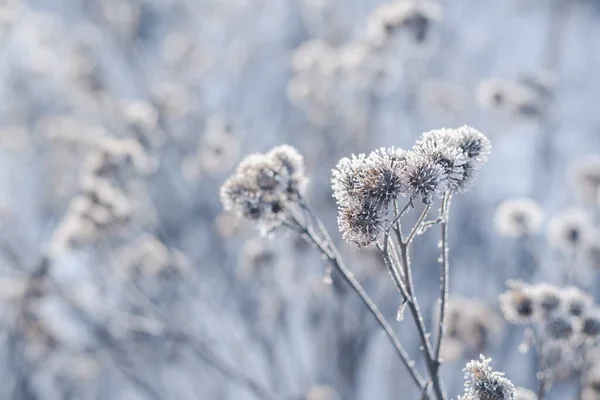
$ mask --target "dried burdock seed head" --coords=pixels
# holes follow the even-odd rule
[[[581,325],[581,332],[584,337],[597,339],[600,335],[600,309],[594,309],[584,314],[582,318]]]
[[[600,157],[594,156],[585,159],[575,165],[571,174],[572,183],[578,196],[584,203],[591,204],[597,204],[599,200],[600,180]]]
[[[440,165],[433,162],[422,154],[414,152],[407,152],[407,164],[406,169],[408,185],[411,195],[419,199],[424,203],[429,204],[438,199],[442,198],[448,187],[448,183],[444,168]]]
[[[515,393],[514,400],[538,400],[538,397],[536,393],[530,390],[521,387],[517,387],[515,391]]]
[[[553,285],[545,283],[541,283],[531,287],[536,306],[542,313],[541,317],[544,318],[545,314],[552,313],[556,311],[560,308],[562,303],[562,299],[560,289]]]
[[[378,204],[385,206],[391,201],[405,195],[407,191],[407,186],[406,177],[404,172],[405,164],[405,153],[402,149],[388,148],[382,148],[371,153],[366,160],[365,165],[357,179],[356,195],[358,199],[363,198]]]
[[[342,232],[342,236],[346,241],[355,243],[359,246],[366,246],[377,240],[379,234],[386,229],[388,221],[385,211],[377,204],[368,202],[364,203],[352,203],[340,208],[338,215],[338,224],[340,232]]]
[[[593,306],[593,298],[587,293],[576,287],[567,287],[561,291],[562,303],[564,307],[565,311],[574,316],[578,317],[582,315]]]
[[[425,1],[397,1],[383,4],[376,9],[369,17],[367,31],[367,35],[371,43],[375,46],[381,46],[393,38],[400,29],[404,28],[411,34],[416,42],[421,43],[426,40],[429,29],[432,22],[440,20],[442,15],[442,10],[440,5],[436,2],[431,0]]]
[[[528,323],[532,321],[536,310],[536,304],[531,287],[519,281],[507,281],[508,290],[500,295],[499,298],[500,306],[506,320],[511,323],[518,323],[516,324]]]
[[[473,168],[478,169],[487,163],[492,147],[490,140],[481,132],[471,127],[464,125],[454,130],[452,135],[454,144],[462,150],[466,155],[469,163]]]
[[[349,158],[345,157],[339,160],[332,172],[332,182],[333,196],[336,200],[338,206],[343,207],[354,202],[361,202],[367,199],[362,198],[358,198],[357,187],[360,179],[366,166],[366,156],[363,154],[353,155]]]
[[[452,139],[455,131],[446,129],[441,129],[424,133],[420,139],[413,148],[413,152],[420,154],[426,159],[442,167],[447,180],[447,189],[453,191],[462,187],[462,182],[464,179],[464,165],[468,162],[466,154],[462,149],[455,145]]]
[[[293,147],[288,145],[282,145],[274,148],[267,155],[273,167],[279,175],[287,177],[287,185],[285,189],[288,194],[293,197],[304,192],[308,180],[305,175],[304,160],[303,156]]]
[[[548,316],[544,325],[544,332],[550,340],[559,341],[567,341],[573,338],[573,337],[576,332],[576,321],[573,316],[565,312],[557,312]]]
[[[263,234],[267,234],[282,224],[287,217],[286,210],[294,204],[303,187],[304,178],[303,171],[302,159],[293,148],[287,146],[282,148],[274,148],[270,154],[252,154],[243,159],[239,165],[235,174],[231,177],[221,186],[220,197],[224,209],[245,218],[257,221]]]
[[[541,231],[544,215],[542,210],[538,203],[529,198],[516,198],[503,201],[496,209],[494,219],[494,223],[497,231],[503,236],[518,237],[537,233]]]
[[[465,396],[459,399],[465,400],[469,399],[478,400],[514,400],[515,386],[506,378],[503,373],[495,371],[490,367],[491,358],[487,359],[481,354],[480,359],[470,361],[466,366],[464,370],[465,374]]]
[[[574,209],[557,216],[552,219],[548,228],[548,239],[553,246],[564,251],[572,251],[579,248],[594,234],[588,217],[582,210]]]
[[[493,108],[506,110],[514,115],[526,117],[535,117],[541,112],[540,95],[533,89],[525,85],[510,80],[499,78],[493,78],[482,82],[479,86],[477,92],[477,99],[480,106],[485,109]]]

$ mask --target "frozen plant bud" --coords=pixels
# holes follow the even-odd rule
[[[511,323],[515,323],[519,324],[531,322],[535,311],[535,303],[531,287],[519,281],[507,281],[508,290],[499,296],[500,307],[506,320]]]
[[[572,182],[578,196],[582,201],[588,204],[596,204],[600,199],[598,195],[600,188],[600,156],[593,156],[585,159],[577,164],[574,168],[571,174]]]
[[[366,246],[377,240],[379,234],[386,229],[387,217],[379,206],[369,202],[364,203],[352,203],[340,208],[338,215],[338,225],[343,238],[347,241],[355,243],[359,246]]]
[[[497,208],[495,213],[494,220],[496,229],[502,236],[519,237],[536,233],[541,230],[543,219],[543,212],[540,206],[533,199],[527,198],[516,198],[503,201]]]
[[[546,334],[551,340],[560,341],[567,341],[571,339],[575,332],[575,319],[570,314],[563,312],[559,312],[553,314],[548,317],[544,325],[544,330]]]
[[[536,393],[530,390],[521,387],[517,387],[515,391],[515,393],[514,400],[538,400],[538,397]]]
[[[470,361],[464,370],[465,374],[465,395],[462,399],[466,400],[470,399],[477,400],[514,400],[515,386],[501,373],[493,370],[490,365],[491,358],[487,359],[481,354],[480,359]]]
[[[597,339],[600,334],[600,310],[596,309],[585,314],[582,319],[581,329],[582,333],[585,337]]]
[[[592,234],[592,228],[588,216],[582,210],[574,209],[557,216],[552,219],[548,228],[548,239],[553,246],[564,251],[572,251],[580,247]]]
[[[581,316],[585,312],[592,307],[593,303],[593,298],[588,294],[576,287],[567,287],[561,291],[562,303],[564,305],[564,309],[570,314],[577,317]]]

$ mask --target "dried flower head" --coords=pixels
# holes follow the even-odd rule
[[[447,189],[448,185],[447,179],[444,168],[440,165],[433,162],[422,154],[415,152],[409,152],[407,156],[407,165],[406,170],[408,182],[408,186],[411,194],[417,198],[421,199],[423,203],[429,204],[438,199],[442,198]]]
[[[441,19],[442,13],[441,7],[437,2],[430,0],[425,1],[397,1],[383,4],[376,9],[369,17],[367,32],[368,37],[374,45],[379,46],[383,45],[388,41],[393,38],[398,31],[403,28],[413,35],[416,42],[421,43],[426,40],[429,29],[432,22]]]
[[[584,202],[590,204],[595,204],[599,201],[600,179],[600,157],[596,156],[584,159],[575,166],[571,174],[573,184],[579,198]]]
[[[470,361],[466,366],[464,370],[465,374],[465,396],[461,399],[486,400],[514,400],[515,386],[506,378],[503,373],[495,371],[490,367],[491,358],[487,359],[481,354],[480,359]]]
[[[347,241],[356,243],[359,246],[366,246],[377,240],[380,233],[386,228],[388,220],[384,211],[376,204],[369,202],[364,203],[352,203],[340,208],[338,215],[338,225],[343,238]]]
[[[537,233],[541,230],[543,219],[543,212],[539,204],[532,199],[528,198],[516,198],[503,201],[496,209],[494,220],[496,229],[501,235],[515,237]]]
[[[536,303],[536,307],[539,307],[540,311],[544,314],[552,313],[556,311],[560,308],[562,301],[561,292],[559,288],[553,285],[546,283],[542,283],[532,286],[531,286],[533,295]]]
[[[333,196],[336,200],[338,206],[343,207],[354,202],[359,202],[365,199],[357,199],[357,192],[358,182],[363,173],[366,165],[366,157],[364,154],[354,155],[354,154],[349,158],[345,157],[339,160],[332,172],[332,181]]]
[[[593,298],[587,293],[576,287],[568,287],[561,290],[562,303],[566,311],[570,314],[574,316],[578,317],[582,315],[589,309],[593,306]]]
[[[511,323],[518,323],[518,324],[531,322],[534,316],[536,308],[535,300],[530,286],[518,281],[507,281],[508,290],[501,294],[499,297],[500,306],[506,320]]]
[[[596,309],[586,313],[582,318],[581,328],[581,332],[585,337],[590,338],[598,338],[600,335],[600,310]]]
[[[551,220],[548,230],[548,238],[550,242],[554,247],[567,251],[571,251],[578,248],[589,239],[593,232],[588,217],[582,210],[574,209],[557,216]]]
[[[454,130],[444,129],[440,129],[424,133],[413,149],[413,151],[421,155],[426,159],[442,167],[446,178],[448,190],[456,190],[462,187],[462,182],[464,179],[464,166],[467,162],[466,153],[453,143]]]
[[[273,154],[252,154],[243,159],[240,163],[235,174],[228,179],[221,187],[220,194],[221,201],[225,210],[233,212],[239,216],[257,221],[263,233],[268,233],[282,224],[286,218],[285,210],[296,200],[297,190],[302,190],[301,183],[304,179],[301,173],[303,168],[293,170],[294,163],[300,162],[296,167],[301,165],[301,161],[297,158],[286,160],[286,154],[291,157],[290,148],[279,149],[275,148]],[[290,161],[288,165],[283,161]],[[295,176],[289,172],[296,172]]]
[[[575,318],[571,315],[565,312],[557,312],[550,315],[546,320],[544,326],[544,331],[549,339],[557,341],[568,341],[574,336],[576,328],[575,322],[576,322]]]
[[[304,190],[308,181],[305,175],[304,164],[304,158],[295,148],[289,145],[281,145],[272,149],[267,156],[270,160],[274,169],[276,170],[279,175],[287,176],[287,186],[285,189],[289,195],[294,196],[303,193]]]
[[[406,177],[404,173],[405,163],[405,151],[391,147],[393,148],[382,148],[371,153],[365,160],[365,164],[356,180],[356,188],[355,192],[358,199],[366,199],[384,207],[388,205],[390,201],[404,195],[407,191]]]
[[[514,115],[519,115],[525,117],[535,117],[541,112],[539,94],[531,88],[523,84],[505,79],[497,78],[493,78],[485,81],[480,84],[477,91],[477,98],[478,102],[482,108],[487,109],[493,108],[506,110]]]

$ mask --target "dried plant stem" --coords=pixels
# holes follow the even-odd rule
[[[354,277],[344,264],[335,246],[331,241],[325,231],[322,235],[327,237],[319,237],[311,227],[299,225],[303,232],[304,238],[315,245],[327,259],[333,268],[340,273],[340,274],[347,283],[360,298],[386,334],[393,345],[402,362],[407,369],[414,383],[422,390],[426,387],[425,381],[416,369],[412,360],[389,324],[372,299],[371,299],[362,286]],[[319,219],[311,213],[311,219]],[[316,226],[323,227],[322,223],[319,221]],[[318,230],[324,230],[324,228]]]
[[[440,356],[444,333],[445,333],[445,321],[449,288],[449,272],[448,249],[448,223],[449,209],[451,198],[451,194],[449,191],[444,197],[440,211],[441,227],[441,259],[442,265],[440,277],[440,306],[437,337],[434,355],[434,359],[436,370],[439,373],[441,362]]]
[[[447,398],[441,383],[431,347],[426,330],[424,320],[415,293],[410,264],[409,249],[407,243],[400,243],[401,260],[403,264],[406,278],[408,291],[407,304],[415,322],[421,343],[421,347],[424,354],[425,361],[430,377],[435,395],[438,400],[446,400]]]

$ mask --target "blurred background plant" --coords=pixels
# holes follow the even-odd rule
[[[476,187],[454,200],[450,225],[451,294],[442,376],[451,398],[463,393],[462,366],[481,351],[516,385],[536,391],[547,376],[553,382],[547,398],[600,398],[598,351],[581,336],[587,316],[564,317],[549,329],[537,312],[526,328],[503,323],[505,280],[514,278],[507,291],[558,291],[562,300],[582,290],[592,312],[598,302],[600,243],[598,234],[600,134],[596,101],[600,93],[599,4],[592,0],[425,1],[301,0],[6,0],[0,2],[1,65],[0,148],[1,181],[0,304],[3,310],[0,356],[1,396],[18,399],[355,399],[420,398],[385,339],[360,303],[334,275],[324,277],[325,262],[299,238],[258,239],[249,226],[221,210],[218,189],[243,156],[288,142],[302,152],[310,180],[306,196],[330,232],[336,231],[336,207],[330,185],[331,170],[341,157],[386,146],[409,148],[424,130],[468,124],[487,134],[495,149]],[[332,235],[350,269],[392,322],[398,313],[398,296],[375,247],[357,248]],[[435,321],[439,269],[438,252],[416,242],[412,255],[425,321]],[[573,321],[573,339],[550,343],[542,368],[528,332],[567,334]],[[419,337],[405,320],[392,323],[412,359],[419,359]],[[517,398],[532,395],[517,388]],[[429,230],[425,243],[437,240]]]

